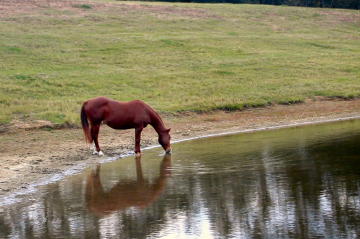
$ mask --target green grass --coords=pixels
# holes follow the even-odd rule
[[[354,98],[360,96],[360,16],[359,11],[257,5],[154,3],[103,1],[94,1],[86,7],[74,1],[65,7],[48,6],[35,8],[25,13],[8,15],[0,18],[0,123],[6,123],[15,118],[26,119],[46,119],[56,123],[69,122],[78,122],[80,106],[86,99],[101,95],[124,101],[141,98],[160,111],[164,112],[226,110],[236,110],[267,105],[273,103],[295,103],[314,96]]]
[[[71,6],[84,9],[91,9],[92,7],[92,5],[88,4],[75,4]]]

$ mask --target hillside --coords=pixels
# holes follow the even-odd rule
[[[34,0],[30,1],[1,1],[0,6],[0,123],[6,123],[14,119],[28,120],[43,119],[58,123],[68,122],[73,123],[78,122],[80,104],[86,99],[101,95],[120,100],[142,99],[163,112],[226,110],[234,110],[277,103],[294,103],[317,97],[333,97],[354,98],[360,96],[360,11],[257,5],[161,3],[105,1],[76,1]]]

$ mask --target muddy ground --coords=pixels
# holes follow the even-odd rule
[[[53,129],[43,126],[47,123],[42,121],[28,123],[15,121],[0,134],[0,196],[5,196],[15,191],[25,189],[33,183],[49,178],[53,174],[61,172],[80,163],[85,163],[90,166],[99,162],[102,158],[92,155],[84,140],[83,133],[80,128],[72,129]],[[163,116],[166,125],[172,128],[171,133],[173,141],[196,136],[201,136],[216,133],[269,126],[273,126],[319,120],[333,119],[351,116],[360,116],[360,99],[348,101],[340,100],[322,100],[318,99],[295,105],[277,105],[261,108],[228,113],[219,111],[205,114],[187,113],[175,116]],[[113,130],[105,125],[100,128],[99,142],[106,156],[116,156],[134,149],[134,130],[119,131]],[[157,144],[157,138],[154,130],[149,125],[143,132],[142,147]]]

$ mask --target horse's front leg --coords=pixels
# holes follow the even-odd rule
[[[136,157],[140,157],[141,155],[140,149],[141,133],[143,129],[144,128],[135,128],[135,155]]]

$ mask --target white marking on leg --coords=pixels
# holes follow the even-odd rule
[[[99,151],[98,154],[99,156],[103,156],[105,154],[101,151]]]

